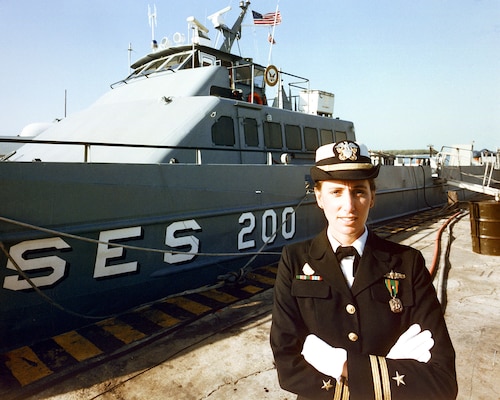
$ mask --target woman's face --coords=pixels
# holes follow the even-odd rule
[[[328,222],[328,229],[334,238],[344,245],[350,245],[363,234],[370,209],[374,204],[375,192],[371,189],[369,180],[352,180],[348,181],[334,180],[321,182],[315,189],[316,199],[319,207],[323,210]]]

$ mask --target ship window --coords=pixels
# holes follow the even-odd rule
[[[212,140],[215,145],[230,146],[234,146],[235,142],[234,126],[232,117],[223,116],[217,120],[217,122],[212,125]]]
[[[152,73],[156,71],[159,66],[164,62],[163,58],[162,60],[157,60],[149,63],[141,72],[142,75],[147,75]]]
[[[261,88],[265,87],[264,86],[264,78],[265,70],[266,69],[260,68],[256,66],[254,70],[254,86]]]
[[[286,145],[288,149],[293,150],[301,150],[302,148],[302,144],[300,127],[295,125],[285,125],[285,133]]]
[[[345,140],[347,140],[347,133],[344,131],[335,131],[335,137],[337,142]]]
[[[253,81],[254,87],[263,88],[264,84],[264,75],[265,69],[256,65],[246,64],[244,65],[239,65],[234,68],[236,74],[235,83],[237,83],[250,86],[252,82],[252,72],[253,74]]]
[[[315,128],[305,127],[304,130],[304,137],[306,150],[308,150],[315,151],[319,146],[318,136],[317,131]]]
[[[236,77],[235,82],[237,83],[241,83],[246,85],[250,85],[251,83],[251,67],[247,65],[243,65],[245,66],[237,66],[236,69]]]
[[[321,142],[324,146],[324,144],[333,143],[334,141],[333,131],[325,129],[321,129]]]
[[[279,123],[271,122],[264,122],[264,137],[265,145],[267,148],[282,149],[283,145],[281,130],[281,126]]]
[[[212,66],[216,64],[216,57],[202,52],[199,52],[200,66]]]
[[[251,146],[255,147],[259,146],[258,132],[257,123],[256,119],[250,118],[245,118],[243,122],[244,128],[245,143],[247,146]]]
[[[192,52],[184,52],[186,53],[175,54],[169,57],[164,63],[159,70],[163,71],[164,70],[174,70],[188,68],[192,65],[188,62],[192,57]]]

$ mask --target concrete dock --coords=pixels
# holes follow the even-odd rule
[[[252,399],[293,400],[296,396],[279,388],[269,343],[269,332],[271,321],[272,287],[207,315],[159,337],[108,358],[89,363],[85,367],[76,368],[60,377],[54,374],[47,379],[2,394],[2,398],[15,399],[52,399],[56,400],[97,399],[149,399],[195,400],[208,399]],[[422,251],[428,266],[433,263],[436,243],[440,243],[439,262],[434,284],[445,288],[440,292],[451,337],[456,350],[459,391],[458,399],[489,400],[500,398],[498,383],[500,376],[500,293],[500,257],[473,253],[472,248],[469,214],[462,214],[450,220],[451,212],[443,214],[428,215],[417,223],[402,224],[400,220],[380,230],[381,236],[389,236],[390,240],[410,245]],[[436,240],[437,234],[446,222],[440,242]]]

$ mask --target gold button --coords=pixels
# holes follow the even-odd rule
[[[348,334],[348,338],[353,342],[357,341],[358,339],[358,335],[356,333],[352,332]]]
[[[352,315],[353,314],[356,312],[356,309],[354,305],[350,304],[349,303],[346,307],[346,311],[350,314]]]

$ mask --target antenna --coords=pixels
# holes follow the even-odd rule
[[[217,28],[222,25],[225,25],[224,22],[222,15],[226,13],[231,10],[231,6],[228,6],[221,10],[220,10],[213,14],[207,17],[212,23],[214,26],[214,28]]]
[[[152,6],[154,7],[154,11],[152,13],[149,4],[148,6],[148,14],[149,26],[151,27],[152,31],[152,38],[153,42],[155,38],[155,33],[154,31],[157,24],[157,16],[156,5]]]
[[[132,45],[132,43],[129,43],[128,50],[128,63],[129,73],[130,73],[132,69],[131,66],[131,54],[133,50]]]

